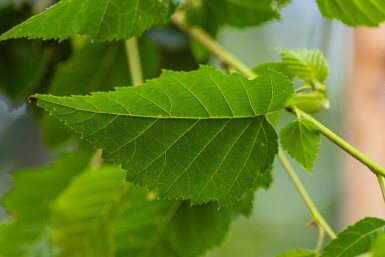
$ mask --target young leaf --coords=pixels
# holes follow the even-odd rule
[[[286,67],[289,72],[303,80],[306,84],[311,84],[315,81],[323,82],[326,78],[329,72],[329,65],[323,54],[318,50],[298,50],[280,49],[276,49],[281,55],[284,63]]]
[[[293,78],[293,74],[290,73],[286,66],[283,62],[270,62],[266,63],[263,63],[253,68],[252,70],[258,74],[260,74],[264,73],[270,69],[277,71],[281,73],[291,79]]]
[[[381,233],[385,232],[385,221],[377,218],[366,218],[349,227],[340,233],[337,238],[333,240],[325,247],[324,251],[320,257],[347,257],[356,256],[363,253],[369,251],[372,241]]]
[[[305,249],[294,249],[280,254],[275,257],[316,257],[319,255],[313,251]]]
[[[117,213],[116,209],[119,205],[120,196],[124,187],[124,173],[120,168],[106,166],[92,172],[88,170],[75,178],[68,187],[55,202],[52,213],[52,238],[53,244],[59,251],[57,256],[81,256],[106,257],[113,256],[113,238],[114,224]]]
[[[313,165],[319,150],[320,138],[319,132],[316,126],[312,122],[303,119],[299,119],[290,123],[283,128],[280,133],[280,141],[284,150],[286,150],[292,158],[299,162],[308,172],[312,172]]]
[[[385,6],[382,0],[360,0],[356,1],[346,0],[341,0],[337,1],[333,0],[317,0],[318,6],[323,16],[330,19],[335,19],[339,20],[345,24],[351,26],[357,26],[362,25],[375,27],[385,20]]]
[[[385,233],[381,233],[374,241],[371,247],[372,256],[370,257],[381,257],[385,256]]]
[[[127,170],[127,180],[157,190],[161,197],[191,199],[194,205],[216,199],[221,205],[231,204],[251,188],[258,175],[264,173],[273,161],[277,150],[276,133],[263,115],[282,109],[286,101],[293,91],[293,85],[286,77],[272,70],[252,80],[235,73],[228,77],[214,68],[202,66],[199,70],[187,73],[165,71],[160,78],[148,82],[144,85],[135,87],[119,88],[114,92],[104,93],[96,93],[91,96],[59,97],[43,95],[34,95],[31,100],[37,100],[37,104],[58,117],[97,147],[103,149],[103,157],[117,164],[121,164],[123,169]]]
[[[203,253],[217,245],[221,244],[225,238],[231,225],[233,207],[218,210],[216,205],[212,203],[198,206],[191,206],[188,202],[184,201],[156,200],[156,195],[142,188],[130,187],[121,200],[120,213],[117,220],[116,227],[116,252],[115,256],[126,256],[177,257],[181,256],[188,257],[202,256]]]
[[[83,170],[88,164],[92,151],[88,150],[82,150],[75,153],[65,154],[59,157],[53,164],[43,168],[37,168],[21,171],[14,173],[13,178],[14,182],[13,189],[5,196],[4,203],[5,209],[15,218],[11,223],[3,224],[0,228],[0,256],[14,257],[29,256],[39,256],[44,253],[49,242],[49,222],[52,205],[59,194],[66,188],[68,184],[75,175]]]
[[[179,0],[166,0],[162,1],[152,0],[81,0],[74,1],[70,0],[62,0],[45,11],[32,17],[26,21],[13,28],[1,36],[0,40],[4,40],[12,38],[27,38],[34,39],[38,38],[63,40],[75,34],[85,35],[92,40],[97,41],[108,41],[127,38],[140,34],[154,25],[166,22],[179,4]]]

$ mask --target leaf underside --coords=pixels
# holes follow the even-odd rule
[[[280,136],[280,141],[284,149],[289,153],[291,157],[297,161],[309,172],[311,172],[313,168],[314,162],[318,153],[320,141],[320,137],[319,132],[316,126],[310,121],[302,119],[300,119],[290,123],[284,127],[281,131]]]
[[[53,39],[63,40],[73,35],[78,34],[84,35],[94,41],[108,41],[128,38],[142,33],[156,24],[165,23],[169,18],[179,3],[179,0],[166,0],[162,1],[152,0],[79,0],[75,1],[69,0],[62,0],[45,11],[16,26],[1,36],[0,40],[10,39],[10,38]]]
[[[371,244],[378,234],[384,233],[385,229],[385,221],[377,218],[366,218],[349,227],[340,233],[337,238],[332,241],[325,247],[324,251],[320,257],[347,257],[356,256],[369,251]]]
[[[292,83],[284,76],[274,71],[270,71],[252,81],[238,74],[227,76],[213,68],[202,66],[199,70],[187,73],[164,71],[160,78],[148,81],[145,85],[135,87],[117,88],[115,92],[103,93],[96,93],[90,96],[59,97],[43,95],[34,96],[38,105],[46,109],[99,148],[103,148],[103,158],[120,165],[127,171],[127,179],[134,183],[146,186],[159,192],[161,197],[172,199],[176,198],[189,199],[195,204],[211,201],[218,201],[220,205],[228,205],[241,198],[244,193],[251,189],[258,176],[266,171],[273,161],[277,150],[277,138],[274,130],[266,119],[265,114],[282,109],[287,98],[291,96],[293,89]]]
[[[357,26],[361,25],[372,26],[372,27],[377,26],[382,22],[385,21],[385,6],[383,0],[363,0],[359,1],[345,0],[334,1],[336,0],[317,0],[318,6],[323,16],[330,19],[335,19],[339,20],[345,24],[351,26]]]

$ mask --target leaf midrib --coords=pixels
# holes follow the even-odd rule
[[[128,114],[110,112],[96,111],[73,107],[52,102],[46,100],[38,99],[38,101],[41,101],[71,109],[75,110],[75,111],[92,113],[106,115],[122,116],[127,117],[143,118],[164,119],[178,119],[199,120],[205,120],[226,119],[248,119],[263,116],[265,116],[273,112],[267,112],[263,114],[255,114],[248,116],[221,116],[199,117],[177,116],[167,116],[157,115],[159,116],[151,115],[142,115]],[[69,115],[73,113],[67,113],[69,114],[59,115],[62,116]],[[49,110],[52,114],[52,111],[47,108],[44,109]]]

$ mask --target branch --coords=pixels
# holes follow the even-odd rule
[[[199,42],[214,56],[218,59],[221,60],[224,66],[231,66],[239,72],[251,78],[253,78],[258,75],[249,69],[251,68],[248,67],[239,60],[225,49],[206,32],[198,27],[186,25],[184,21],[184,12],[177,11],[172,18],[173,23],[190,36],[195,39]]]
[[[323,228],[328,235],[333,239],[336,238],[336,234],[334,232],[319,212],[315,205],[311,199],[303,185],[297,175],[294,169],[289,162],[284,153],[282,149],[279,149],[278,156],[279,159],[290,178],[305,203],[311,214],[314,220],[317,224],[318,225]]]
[[[143,75],[141,62],[138,45],[137,39],[138,38],[134,37],[125,41],[125,46],[128,64],[129,64],[130,73],[131,77],[132,85],[136,86],[137,85],[143,84]]]
[[[315,119],[310,115],[304,112],[297,108],[296,107],[296,111],[301,117],[310,121],[316,126],[323,135],[342,149],[369,168],[374,174],[384,176],[385,178],[385,169],[383,168],[356,149],[322,124]]]

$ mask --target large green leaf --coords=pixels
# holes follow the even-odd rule
[[[329,64],[324,56],[321,51],[317,50],[306,50],[308,49],[300,50],[293,50],[277,48],[276,49],[281,55],[284,63],[286,67],[289,72],[303,80],[305,83],[310,84],[314,83],[316,81],[323,82],[326,78],[329,72]]]
[[[223,242],[227,234],[231,224],[232,216],[232,207],[218,210],[216,205],[212,203],[198,206],[191,206],[188,202],[164,200],[156,200],[154,193],[132,186],[122,198],[121,213],[117,220],[116,227],[117,231],[115,240],[116,244],[116,256],[167,257],[177,257],[181,256],[188,257],[200,256],[206,251]]]
[[[190,23],[202,26],[214,35],[217,31],[219,26],[228,25],[238,27],[244,27],[257,26],[270,20],[279,18],[279,9],[283,4],[282,0],[278,6],[274,6],[274,0],[261,0],[257,1],[253,0],[204,0],[199,3],[201,4],[191,6],[187,11],[187,18]]]
[[[52,213],[52,240],[55,247],[59,248],[58,256],[85,257],[105,257],[114,256],[113,238],[114,224],[120,197],[124,188],[124,172],[118,168],[106,166],[94,171],[87,171],[76,177],[56,201]]]
[[[341,21],[347,25],[352,26],[366,25],[367,26],[378,26],[381,22],[385,21],[385,6],[383,0],[341,0],[337,1],[333,0],[317,0],[318,6],[322,14],[327,18],[332,19],[336,19]]]
[[[290,123],[283,128],[280,133],[280,141],[284,149],[289,153],[291,157],[297,161],[309,172],[311,172],[313,167],[314,162],[318,153],[320,141],[320,136],[318,128],[310,121],[302,119],[300,119]]]
[[[2,40],[13,38],[21,38],[25,37],[33,39],[38,38],[63,40],[75,34],[82,34],[95,41],[108,41],[127,38],[140,34],[151,27],[155,24],[166,22],[179,3],[179,0],[166,0],[162,1],[154,0],[127,0],[123,1],[119,0],[63,0],[41,13],[36,15],[5,33],[0,38]]]
[[[53,164],[43,168],[36,168],[17,172],[13,174],[13,179],[14,183],[13,188],[5,197],[4,202],[4,206],[14,219],[12,222],[2,225],[0,231],[0,256],[9,257],[21,257],[26,256],[30,257],[45,256],[50,256],[50,247],[46,247],[49,243],[49,221],[52,205],[58,195],[65,189],[72,178],[87,166],[92,152],[88,150],[83,150],[79,152],[64,154],[56,160]]]
[[[199,70],[192,72],[175,72],[165,71],[160,78],[148,81],[145,85],[135,87],[119,88],[114,92],[104,93],[96,93],[90,96],[59,97],[43,95],[35,95],[31,100],[37,100],[38,105],[48,110],[99,148],[103,148],[103,157],[120,165],[127,171],[127,180],[157,190],[162,197],[190,199],[197,204],[216,199],[222,205],[231,204],[252,187],[257,177],[268,169],[277,151],[277,138],[274,130],[266,119],[264,114],[282,109],[286,101],[293,91],[293,85],[286,77],[272,70],[252,80],[236,73],[228,77],[214,68],[202,66]]]
[[[377,218],[365,218],[341,232],[336,239],[332,240],[325,248],[323,253],[322,253],[321,257],[347,257],[356,256],[363,253],[369,251],[372,241],[376,238],[378,234],[385,232],[385,221]]]

